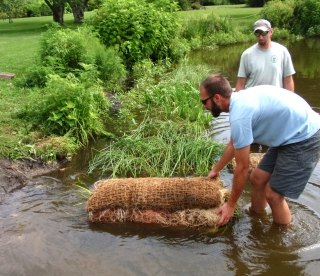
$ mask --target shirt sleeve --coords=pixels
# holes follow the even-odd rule
[[[253,142],[253,137],[251,119],[249,118],[242,118],[244,119],[239,119],[234,121],[230,123],[231,135],[232,139],[233,137],[234,147],[235,149],[239,149],[252,144]]]
[[[245,62],[246,58],[246,54],[244,53],[241,55],[239,68],[238,70],[238,74],[237,76],[241,78],[247,78],[248,76],[246,70]]]
[[[284,57],[283,61],[284,61],[283,67],[284,69],[283,76],[285,77],[290,76],[296,73],[292,62],[291,56],[288,50],[285,47],[284,53]]]

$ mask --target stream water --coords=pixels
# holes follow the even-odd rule
[[[293,215],[293,223],[288,227],[273,226],[270,214],[263,216],[252,216],[243,211],[241,217],[216,233],[205,230],[190,230],[147,225],[123,224],[95,225],[88,223],[85,208],[85,200],[73,183],[78,179],[90,185],[97,179],[86,174],[90,152],[81,152],[66,169],[57,171],[49,175],[34,178],[32,182],[23,188],[7,195],[0,203],[0,275],[79,275],[238,275],[318,275],[320,266],[320,166],[317,167],[301,197],[296,201],[289,202]],[[291,53],[297,74],[295,75],[296,91],[300,94],[317,110],[320,106],[320,98],[317,94],[320,87],[320,40],[307,40],[286,45]],[[240,54],[249,45],[237,45],[217,50],[193,53],[192,60],[196,63],[207,63],[220,69],[234,85]],[[229,139],[226,118],[221,118],[219,123],[214,126],[215,138],[222,141]],[[249,189],[245,189],[239,205],[244,210],[250,200]],[[226,185],[230,185],[231,175],[226,171],[222,176]]]

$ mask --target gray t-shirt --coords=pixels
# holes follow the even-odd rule
[[[299,142],[309,138],[320,129],[320,115],[316,113],[304,99],[297,94],[282,88],[269,85],[262,85],[232,93],[230,105],[229,116],[231,136],[233,138],[234,146],[237,149],[247,146],[253,143],[274,147]]]
[[[260,48],[257,43],[244,51],[241,56],[239,69],[238,72],[238,77],[247,78],[245,88],[253,87],[254,86],[267,84],[268,85],[272,85],[280,87],[283,87],[283,78],[294,74],[295,72],[292,62],[290,53],[288,52],[287,48],[280,44],[275,42],[271,42],[271,47],[267,49]]]

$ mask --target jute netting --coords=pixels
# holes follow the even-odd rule
[[[264,153],[250,153],[249,166],[249,173],[251,173],[251,172],[254,168],[258,167],[259,162],[260,162],[264,155]],[[234,157],[228,165],[228,169],[233,173],[236,166],[235,158]]]
[[[192,178],[132,178],[101,180],[95,184],[96,188],[90,197],[87,203],[87,210],[89,214],[89,220],[93,222],[127,222],[156,223],[173,226],[177,225],[188,226],[215,226],[218,218],[215,211],[226,199],[229,193],[227,189],[224,188],[220,179],[210,179],[202,177],[194,177]]]

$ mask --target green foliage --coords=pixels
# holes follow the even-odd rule
[[[262,7],[269,1],[267,0],[247,0],[245,1],[248,6],[251,7]]]
[[[227,17],[220,17],[214,13],[212,13],[207,16],[200,18],[193,18],[187,21],[183,31],[182,36],[190,42],[191,48],[210,47],[214,47],[217,45],[223,45],[230,44],[243,41],[246,39],[244,35],[236,30],[234,26],[231,22]]]
[[[146,0],[147,3],[152,3],[156,9],[167,12],[176,12],[178,9],[178,4],[176,0]]]
[[[98,38],[87,28],[79,28],[75,30],[71,29],[64,29],[56,25],[44,33],[41,43],[40,57],[42,61],[42,66],[52,68],[52,70],[62,76],[71,72],[76,75],[77,75],[83,71],[83,64],[90,64],[96,67],[98,71],[97,79],[98,78],[103,81],[104,86],[109,90],[119,88],[123,83],[126,76],[126,71],[121,59],[116,50],[112,48],[107,48],[101,44]]]
[[[97,154],[89,166],[89,172],[91,173],[95,170],[99,170],[103,176],[112,174],[112,177],[125,177],[150,176],[169,177],[177,175],[181,176],[196,175],[205,175],[213,162],[212,157],[218,154],[221,154],[222,146],[210,139],[203,136],[202,129],[189,124],[181,124],[170,121],[160,121],[147,119],[139,125],[139,127],[130,134],[122,137],[111,143],[108,147]]]
[[[75,69],[79,69],[81,62],[86,62],[86,53],[85,42],[87,38],[80,33],[79,28],[77,32],[71,29],[64,29],[60,28],[56,26],[51,28],[46,32],[44,34],[41,43],[40,57],[44,65],[54,66],[58,66],[63,69],[67,72],[71,72]]]
[[[26,7],[27,11],[27,15],[28,17],[35,16],[44,16],[51,15],[52,13],[52,12],[47,4],[42,0],[35,0],[27,3]]]
[[[165,60],[157,63],[153,63],[150,59],[146,59],[136,63],[133,67],[132,71],[132,75],[135,81],[135,87],[139,90],[144,90],[149,88],[158,83],[166,72],[170,69],[171,65],[171,63],[169,60]]]
[[[161,176],[166,177],[176,175],[205,175],[213,162],[211,158],[221,153],[222,147],[204,134],[213,117],[204,111],[199,98],[198,84],[210,70],[206,67],[200,66],[191,66],[185,62],[174,71],[161,76],[161,80],[156,80],[165,68],[165,64],[154,65],[151,61],[147,60],[136,65],[134,71],[137,75],[138,83],[143,83],[141,89],[137,87],[126,93],[116,95],[121,105],[115,124],[124,132],[119,133],[118,138],[113,140],[108,147],[98,153],[90,164],[89,171],[100,171],[102,175],[123,176]],[[148,76],[141,75],[144,70]],[[145,84],[149,79],[149,86]]]
[[[168,0],[157,1],[133,0],[122,0],[116,1],[110,0],[106,0],[101,8],[97,12],[92,21],[93,28],[99,33],[101,39],[106,46],[117,46],[122,54],[128,68],[131,69],[135,63],[145,59],[150,59],[155,62],[167,58],[174,60],[175,57],[170,56],[172,46],[171,41],[178,36],[179,27],[175,13],[167,10],[167,5],[162,4],[172,2]]]
[[[9,20],[9,22],[12,22],[12,19],[22,17],[26,15],[26,6],[27,0],[1,0],[0,3],[0,12],[2,12]]]
[[[187,10],[191,9],[191,4],[189,0],[178,0],[178,4],[181,10]]]
[[[87,6],[87,10],[90,11],[95,10],[93,9],[98,9],[103,4],[103,0],[88,0]]]
[[[305,35],[310,36],[320,36],[320,2],[317,0],[300,0],[296,2],[295,7],[293,18],[292,31],[297,34]]]
[[[141,65],[149,72],[145,79],[147,83],[149,79],[149,86],[143,85],[131,90],[130,93],[118,94],[118,100],[122,103],[120,111],[117,125],[124,126],[131,129],[136,127],[136,122],[145,117],[152,118],[157,118],[163,120],[195,122],[203,128],[208,127],[212,117],[207,113],[203,112],[203,107],[199,99],[198,85],[201,80],[209,71],[208,67],[201,66],[197,67],[186,64],[181,65],[179,68],[171,73],[161,77],[162,81],[152,86],[153,76],[156,78],[163,68],[158,66],[152,67],[146,62]],[[138,83],[145,83],[140,78]]]
[[[295,4],[294,0],[276,0],[268,2],[262,9],[261,12],[261,18],[264,18],[270,21],[272,25],[272,27],[284,28],[289,29],[291,25],[294,11]]]
[[[108,109],[110,104],[107,100],[99,86],[94,86],[89,81],[87,85],[84,79],[80,81],[70,74],[65,79],[57,75],[50,75],[46,88],[33,91],[33,96],[28,104],[19,112],[18,116],[29,124],[32,123],[32,129],[39,129],[46,135],[55,135],[62,136],[66,135],[73,138],[80,143],[87,144],[90,136],[97,135],[106,134],[103,122],[108,113]]]
[[[54,69],[52,67],[48,67],[40,65],[34,65],[29,67],[23,76],[15,81],[15,85],[19,87],[30,88],[36,87],[43,88],[46,86],[47,80],[47,76],[54,73]]]

